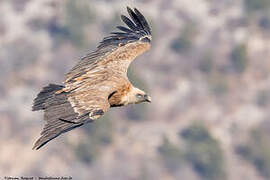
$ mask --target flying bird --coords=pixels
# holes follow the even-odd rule
[[[43,110],[44,114],[45,126],[40,137],[34,144],[33,149],[37,150],[53,139],[62,134],[87,123],[92,122],[103,116],[106,111],[111,107],[118,107],[130,104],[136,104],[144,102],[151,102],[151,98],[143,91],[133,86],[128,79],[127,75],[127,71],[130,64],[135,58],[149,49],[152,38],[150,26],[143,15],[136,8],[132,10],[131,8],[127,7],[127,11],[130,17],[122,15],[121,19],[127,26],[117,26],[120,32],[113,32],[102,40],[96,50],[82,58],[66,75],[63,85],[50,84],[42,89],[35,99],[32,108],[33,111]]]

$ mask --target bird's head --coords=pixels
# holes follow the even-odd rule
[[[128,102],[127,104],[138,104],[144,102],[149,102],[150,104],[151,100],[151,97],[148,95],[143,91],[137,88],[133,88],[128,94],[127,96]]]

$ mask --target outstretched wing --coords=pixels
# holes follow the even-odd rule
[[[127,9],[131,19],[125,16],[120,16],[127,27],[119,26],[117,28],[121,30],[121,32],[114,32],[109,36],[104,38],[103,40],[95,51],[82,58],[80,62],[66,75],[65,86],[55,85],[50,85],[44,88],[38,95],[34,102],[33,110],[44,110],[44,118],[46,124],[41,134],[41,136],[36,142],[33,148],[38,149],[54,138],[65,132],[67,132],[84,124],[92,121],[98,118],[104,114],[110,106],[108,98],[120,89],[128,91],[131,85],[126,75],[128,67],[133,59],[150,48],[151,32],[149,25],[141,13],[136,9],[132,10],[128,7]]]
[[[75,112],[82,116],[89,115],[90,119],[98,119],[110,106],[107,98],[113,93],[118,90],[118,87],[123,86],[128,87],[129,82],[126,75],[128,67],[132,60],[150,48],[151,32],[149,25],[143,15],[136,9],[132,10],[128,7],[127,10],[131,19],[123,15],[121,17],[123,21],[128,27],[118,26],[117,28],[121,30],[121,32],[112,32],[110,36],[104,38],[95,52],[89,54],[81,59],[81,61],[66,75],[65,88],[60,92],[67,92],[68,99],[74,109]]]

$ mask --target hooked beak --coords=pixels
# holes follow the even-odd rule
[[[144,99],[146,103],[147,102],[151,103],[151,97],[147,95],[144,95]]]

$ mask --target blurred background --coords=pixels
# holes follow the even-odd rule
[[[169,180],[178,179],[201,180],[259,180],[270,179],[270,32],[270,0],[138,0],[134,1],[102,0],[0,0],[0,148],[0,176],[71,176],[75,179],[134,180],[162,179]],[[138,8],[145,16],[151,25],[153,33],[152,49],[135,60],[129,70],[129,77],[135,85],[152,95],[152,103],[111,109],[104,118],[63,135],[52,141],[38,151],[33,151],[32,147],[43,127],[43,112],[31,112],[32,101],[40,90],[49,83],[62,83],[66,74],[85,54],[94,50],[105,35],[114,30],[117,25],[121,25],[120,14],[126,14],[126,5]]]

